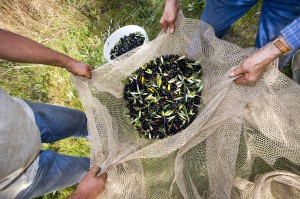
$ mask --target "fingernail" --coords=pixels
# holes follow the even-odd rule
[[[174,33],[174,29],[170,29],[170,31],[169,31],[171,34]]]
[[[233,77],[234,75],[234,71],[232,71],[229,73],[229,77]]]

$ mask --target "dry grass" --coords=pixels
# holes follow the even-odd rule
[[[54,49],[65,53],[63,48],[61,46],[56,48],[57,44],[57,41],[61,41],[70,30],[85,23],[88,20],[72,5],[63,0],[0,0],[0,28],[6,29],[30,38]],[[11,94],[31,100],[68,106],[81,109],[81,103],[76,99],[74,103],[70,101],[75,99],[72,93],[74,89],[70,84],[68,77],[69,73],[61,69],[49,67],[30,65],[29,66],[25,65],[24,67],[30,67],[26,70],[22,70],[16,67],[12,64],[2,63],[0,61],[0,77],[1,75],[0,85],[6,89]],[[19,86],[20,82],[27,81],[25,77],[29,75],[33,78],[28,83],[24,82],[24,86]],[[15,83],[18,87],[11,88]],[[38,89],[32,89],[32,87],[38,87]],[[31,85],[31,89],[26,87]]]
[[[82,15],[78,14],[77,10],[69,5],[61,6],[65,2],[61,0],[1,0],[0,3],[0,27],[23,35],[42,43],[45,43],[52,39],[57,37],[61,35],[71,27],[78,23],[82,22]]]

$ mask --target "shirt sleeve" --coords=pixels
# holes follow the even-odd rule
[[[286,40],[293,49],[298,49],[300,46],[300,17],[299,17],[296,19],[290,24],[282,30],[281,29],[281,33]]]

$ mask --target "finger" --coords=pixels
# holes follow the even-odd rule
[[[168,25],[166,21],[162,18],[160,21],[161,26],[164,32],[166,33],[167,29],[168,29]]]
[[[97,166],[95,166],[91,169],[90,170],[87,175],[96,176],[101,170],[101,168]]]
[[[168,24],[169,28],[169,31],[171,34],[175,32],[175,25],[173,21],[172,23],[170,23]]]
[[[237,67],[239,68],[236,68],[229,73],[229,77],[235,77],[241,75],[245,73],[244,69],[241,67]]]
[[[243,76],[241,76],[237,78],[233,81],[237,84],[244,84],[248,83],[247,79]]]
[[[102,178],[100,179],[104,181],[102,182],[106,182],[108,176],[109,175],[105,172],[98,177]]]
[[[105,188],[107,179],[107,173],[105,173],[101,174],[98,178],[98,185],[101,190],[102,188],[102,191],[104,191],[106,187]]]
[[[257,79],[252,77],[247,77],[246,75],[242,75],[240,76],[233,81],[237,84],[247,84],[254,83],[258,80]]]
[[[107,179],[107,173],[106,172],[102,174],[98,177],[98,184],[104,191],[105,189],[105,187]]]

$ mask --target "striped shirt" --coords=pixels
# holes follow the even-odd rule
[[[281,33],[286,40],[293,49],[297,49],[300,48],[300,17],[299,17],[296,19],[290,24],[282,30],[281,29]]]

